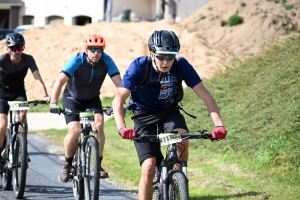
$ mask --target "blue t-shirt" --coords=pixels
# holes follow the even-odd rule
[[[137,87],[137,84],[142,82],[145,77],[147,65],[147,56],[137,57],[131,64],[125,73],[122,81],[121,86],[130,90],[133,104],[131,107],[135,110],[150,111],[173,107],[177,104],[176,100],[179,90],[177,72],[177,68],[180,75],[181,79],[185,81],[186,85],[192,88],[198,84],[202,81],[197,73],[190,63],[186,59],[181,57],[177,59],[177,65],[175,60],[170,71],[165,75],[161,81],[159,81],[159,74],[153,67],[151,71],[151,76],[148,84],[144,87]],[[161,90],[161,86],[167,86],[165,90]]]
[[[111,77],[120,74],[118,69],[111,57],[107,54],[103,53],[102,57],[96,65],[94,66],[88,63],[86,53],[80,52],[75,56],[70,59],[63,68],[62,71],[64,73],[70,78],[67,83],[66,88],[68,92],[69,96],[73,97],[74,99],[81,100],[89,100],[99,96],[101,87],[104,81],[107,74]]]

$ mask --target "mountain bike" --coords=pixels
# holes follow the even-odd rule
[[[82,111],[72,110],[65,108],[67,109],[61,110],[63,114],[68,115],[75,114],[79,114],[80,122],[82,126],[80,135],[78,139],[78,144],[77,148],[73,157],[72,167],[70,171],[70,180],[73,184],[73,194],[76,200],[81,200],[85,199],[90,200],[98,200],[99,196],[100,174],[100,163],[99,159],[98,136],[98,132],[96,129],[92,130],[92,125],[94,122],[94,111]],[[101,110],[108,116],[112,114],[112,107],[105,107]],[[89,134],[92,132],[94,134]]]
[[[40,100],[33,101],[5,101],[10,107],[9,121],[9,125],[7,129],[5,135],[3,152],[2,150],[1,155],[1,174],[2,186],[4,190],[10,190],[13,184],[13,189],[16,199],[24,198],[23,197],[25,191],[26,178],[29,159],[27,149],[27,135],[28,131],[27,128],[27,124],[20,121],[20,111],[25,110],[29,110],[30,108],[39,104],[46,104],[46,101]],[[20,125],[22,128],[22,132],[20,132]]]
[[[182,140],[193,139],[203,139],[218,140],[213,138],[212,139],[212,135],[207,133],[207,130],[198,130],[189,132],[197,132],[201,134],[187,135],[175,133],[157,133],[157,135],[149,135],[143,134],[131,139],[140,142],[160,142],[160,146],[168,146],[166,150],[166,155],[160,164],[156,168],[156,172],[155,176],[153,180],[154,190],[154,200],[188,200],[189,198],[188,184],[187,171],[187,162],[183,160],[180,160],[177,154],[177,148],[185,148],[183,147],[179,147],[177,143],[181,142]],[[180,170],[173,168],[177,165],[182,165],[182,170]]]

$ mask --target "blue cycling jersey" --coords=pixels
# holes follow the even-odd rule
[[[111,77],[120,74],[120,73],[116,65],[112,59],[108,54],[104,53],[98,63],[94,66],[88,63],[86,54],[84,52],[80,52],[75,56],[70,59],[63,68],[62,71],[64,73],[70,78],[67,83],[66,88],[68,93],[70,97],[79,100],[90,100],[98,96],[99,96],[101,87],[104,81],[107,74]]]
[[[151,76],[148,84],[144,88],[136,87],[138,83],[142,82],[144,78],[146,73],[147,63],[147,56],[137,57],[131,64],[125,73],[122,81],[121,86],[130,90],[133,104],[131,108],[135,110],[148,111],[158,110],[173,107],[177,104],[176,100],[179,89],[176,83],[178,82],[177,71],[174,61],[170,71],[165,75],[161,81],[159,81],[159,73],[153,68],[151,72]],[[186,85],[192,88],[198,84],[202,81],[197,73],[190,63],[186,59],[181,57],[177,59],[177,65],[181,79],[185,81]],[[165,87],[167,89],[161,89]]]

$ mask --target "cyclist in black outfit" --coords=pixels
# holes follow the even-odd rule
[[[25,78],[29,68],[41,89],[41,95],[47,103],[50,101],[46,88],[39,71],[34,58],[30,55],[23,53],[23,51],[25,48],[25,39],[21,34],[17,33],[13,33],[7,36],[6,41],[8,52],[0,56],[0,116],[0,152],[2,151],[5,134],[8,124],[8,120],[7,116],[9,111],[9,106],[7,101],[13,101],[17,100],[22,101],[27,101],[26,91],[24,83]],[[20,111],[20,118],[23,123],[27,123],[26,111]]]

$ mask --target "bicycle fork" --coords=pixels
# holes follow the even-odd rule
[[[81,136],[81,146],[80,155],[82,172],[82,177],[86,177],[87,176],[86,171],[86,157],[85,152],[86,154],[85,150],[86,144],[88,137],[93,137],[89,135],[85,135],[82,131],[80,138]]]
[[[21,124],[20,122],[16,122],[15,126],[15,130],[13,130],[13,126],[14,125],[10,124],[10,132],[9,145],[10,143],[9,150],[10,148],[9,154],[9,158],[8,167],[10,170],[16,167],[15,158],[14,145],[16,140],[17,134],[20,134],[18,131],[18,128]],[[24,134],[27,141],[27,133],[26,135],[27,129],[27,124],[23,124],[22,123],[23,132],[21,134]],[[25,153],[27,153],[26,151]]]
[[[183,173],[186,177],[187,179],[187,162],[183,160],[175,159],[172,158],[174,157],[168,157],[167,160],[163,160],[161,164],[162,168],[162,172],[161,172],[163,176],[163,199],[165,200],[169,200],[169,194],[168,194],[170,183],[170,179],[175,172],[178,172]],[[171,164],[172,162],[172,165],[176,164],[176,163],[181,165],[182,169],[183,170],[172,169],[168,169],[168,165]],[[171,151],[172,153],[172,150]]]

